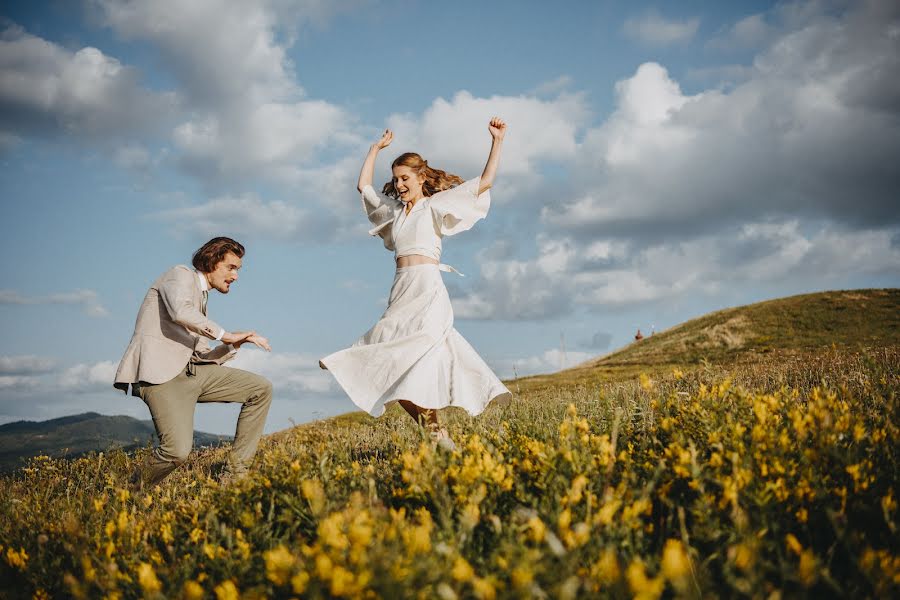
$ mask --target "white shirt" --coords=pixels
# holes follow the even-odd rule
[[[418,200],[407,215],[404,203],[378,193],[368,184],[362,191],[363,208],[374,227],[368,233],[382,237],[386,249],[395,251],[395,258],[412,255],[420,255],[440,260],[443,237],[466,231],[487,215],[490,205],[490,195],[487,191],[479,195],[480,176],[452,188]]]

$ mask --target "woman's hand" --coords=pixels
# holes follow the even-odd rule
[[[386,129],[381,138],[375,143],[375,147],[379,150],[383,149],[391,144],[393,138],[393,134],[391,130]]]
[[[507,126],[505,122],[498,117],[493,117],[489,123],[489,131],[492,137],[496,141],[502,141],[505,135]]]

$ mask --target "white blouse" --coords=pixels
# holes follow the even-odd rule
[[[370,235],[378,235],[383,239],[385,248],[395,252],[395,258],[412,255],[421,255],[440,260],[442,248],[442,237],[453,235],[469,229],[478,221],[486,217],[490,206],[489,190],[479,195],[480,176],[454,187],[423,198],[416,202],[410,212],[406,214],[404,203],[376,192],[371,185],[366,185],[362,191],[363,208],[374,227],[369,231]]]

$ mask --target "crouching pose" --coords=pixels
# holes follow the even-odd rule
[[[489,190],[494,180],[506,126],[498,117],[488,123],[493,144],[482,175],[468,181],[429,166],[417,153],[404,153],[392,162],[392,177],[379,194],[371,186],[377,154],[391,143],[393,135],[389,129],[370,149],[361,170],[358,182],[364,208],[373,227],[369,234],[381,236],[386,249],[394,252],[397,267],[386,310],[378,322],[350,347],[323,358],[319,364],[330,371],[354,403],[374,416],[382,415],[386,403],[396,401],[416,420],[427,427],[435,440],[444,448],[454,448],[453,443],[440,425],[436,411],[449,406],[462,407],[472,415],[479,415],[494,398],[511,399],[510,392],[453,326],[453,310],[440,273],[456,270],[440,263],[442,239],[467,230],[487,215],[490,204]]]
[[[193,255],[194,269],[181,265],[169,269],[152,284],[138,312],[134,333],[117,370],[114,386],[126,392],[131,384],[132,395],[140,397],[149,408],[159,441],[144,465],[135,472],[131,482],[138,488],[143,484],[154,485],[186,460],[192,448],[194,413],[196,402],[236,402],[242,404],[233,444],[227,463],[224,479],[229,480],[244,477],[252,460],[262,433],[272,397],[272,384],[260,375],[222,366],[246,342],[270,351],[267,339],[252,331],[228,332],[207,317],[207,299],[210,288],[227,295],[242,265],[243,246],[230,238],[218,237],[208,242]],[[224,342],[210,350],[208,339]]]

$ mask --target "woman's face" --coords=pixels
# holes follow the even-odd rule
[[[417,200],[423,197],[423,193],[422,186],[424,182],[423,176],[410,167],[401,165],[392,168],[394,187],[400,195],[400,199],[405,202]]]

